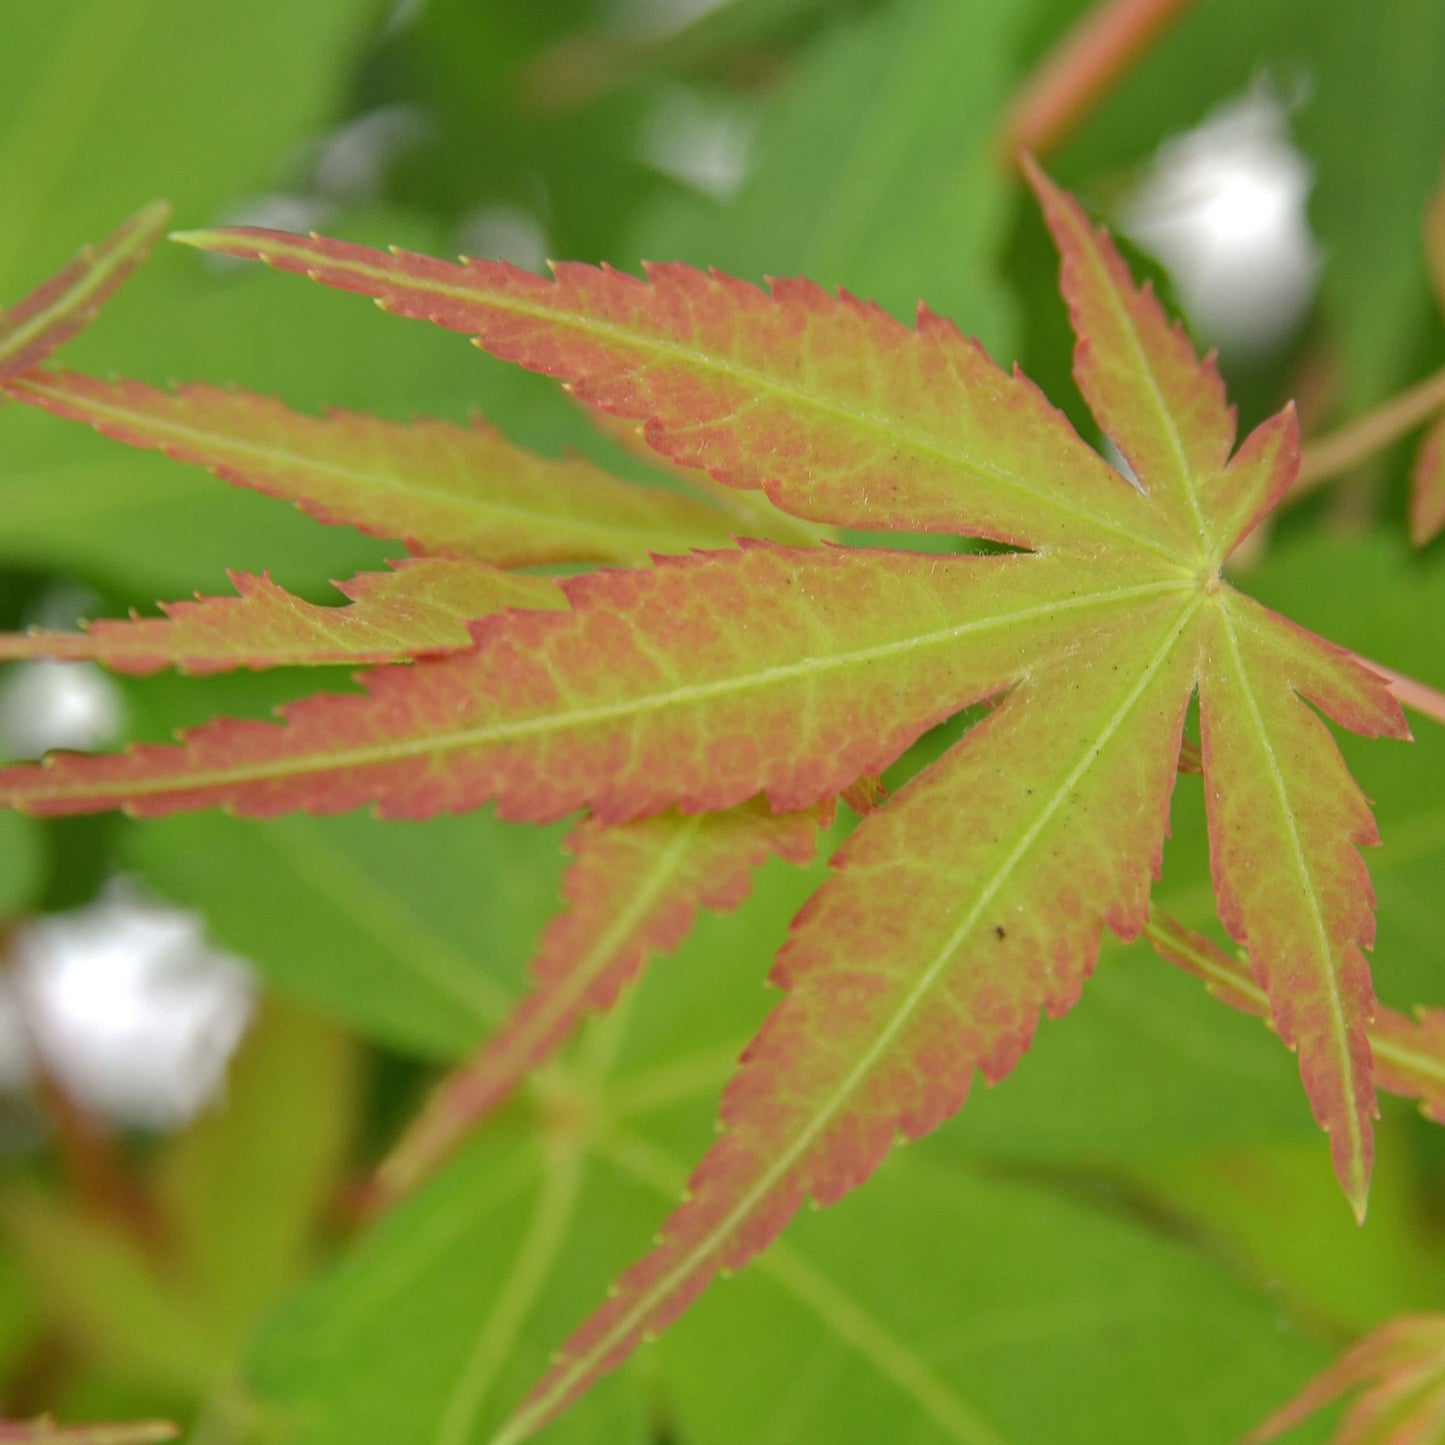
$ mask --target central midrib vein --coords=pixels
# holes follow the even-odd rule
[[[900,640],[823,658],[808,658],[737,677],[725,678],[575,711],[560,717],[555,713],[446,733],[428,733],[381,744],[280,757],[232,768],[169,774],[161,778],[119,779],[110,789],[83,782],[73,787],[29,790],[31,796],[61,798],[77,794],[93,798],[113,793],[127,799],[348,769],[516,740],[541,733],[556,732],[751,690],[764,689],[795,680],[914,651],[954,639],[1065,612],[1194,590],[1192,580],[1172,579],[1048,602],[978,622],[963,623]],[[462,659],[443,659],[442,666]]]
[[[327,457],[283,450],[228,433],[218,433],[82,393],[82,401],[41,374],[20,380],[10,388],[22,400],[27,392],[85,413],[84,419],[102,418],[115,427],[143,426],[153,434],[191,445],[198,454],[215,445],[276,475],[299,468],[386,497],[402,496],[479,514],[484,518],[520,519],[523,523],[546,523],[564,533],[624,539],[634,553],[640,549],[635,539],[643,536],[654,546],[684,540],[691,547],[701,539],[701,531],[691,535],[670,522],[655,524],[615,522],[525,507],[468,491],[430,485],[409,473],[403,481],[399,472],[373,471]],[[691,503],[704,515],[711,505],[686,494],[638,487],[638,499]],[[216,456],[194,463],[210,469],[230,465],[226,457]],[[297,414],[303,425],[333,425],[326,419]],[[182,401],[184,394],[161,393],[168,402]],[[725,519],[719,509],[719,540]],[[397,537],[406,529],[398,525]]]

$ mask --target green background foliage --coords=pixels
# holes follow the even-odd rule
[[[768,1006],[767,963],[815,876],[771,864],[738,914],[703,920],[692,938],[425,1188],[373,1228],[356,1229],[348,1194],[444,1063],[463,1057],[506,1008],[558,893],[561,834],[473,817],[394,826],[360,815],[259,824],[205,814],[161,823],[45,824],[0,817],[0,912],[13,928],[122,874],[204,915],[212,938],[253,962],[267,998],[232,1066],[224,1100],[178,1134],[120,1139],[121,1175],[145,1202],[145,1228],[115,1199],[77,1193],[22,1104],[7,1106],[0,1164],[0,1415],[50,1410],[62,1418],[172,1414],[204,1445],[482,1444],[617,1271],[644,1248],[711,1133],[715,1095]],[[997,121],[1016,84],[1082,9],[1077,0],[731,0],[679,29],[647,31],[641,5],[440,0],[393,10],[368,0],[205,6],[185,0],[62,0],[4,7],[0,68],[0,296],[13,299],[149,198],[168,196],[183,228],[263,215],[365,241],[452,254],[502,220],[549,254],[619,265],[677,257],[751,278],[805,273],[909,315],[920,296],[1039,380],[1080,421],[1053,268],[1039,222],[993,154]],[[1445,1307],[1445,1147],[1428,1125],[1387,1101],[1369,1225],[1352,1225],[1283,1048],[1141,949],[1109,946],[1079,1008],[1041,1033],[1019,1071],[834,1209],[804,1217],[745,1274],[717,1285],[668,1338],[642,1352],[543,1438],[628,1445],[899,1441],[915,1445],[1214,1445],[1238,1437],[1361,1329],[1406,1309]],[[1304,418],[1317,431],[1445,361],[1445,329],[1429,300],[1418,222],[1445,144],[1445,10],[1434,0],[1201,0],[1049,161],[1059,179],[1108,212],[1167,140],[1264,77],[1293,98],[1288,123],[1314,174],[1308,214],[1325,259],[1315,307],[1294,338],[1265,358],[1222,359],[1247,421],[1324,372],[1331,394]],[[157,382],[191,377],[395,417],[483,414],[524,444],[629,466],[552,387],[349,298],[164,246],[64,360]],[[21,626],[57,583],[82,586],[106,615],[224,586],[224,567],[262,571],[313,599],[388,549],[190,469],[14,405],[0,410],[0,623]],[[1370,657],[1444,686],[1445,571],[1440,544],[1411,556],[1403,542],[1405,448],[1283,518],[1246,582],[1267,603]],[[1415,746],[1343,743],[1380,817],[1378,991],[1390,1005],[1445,1004],[1439,953],[1445,930],[1445,738],[1426,722]],[[315,683],[286,676],[125,683],[130,735],[156,738],[217,711],[257,715]],[[692,115],[747,139],[750,166],[721,199],[659,170],[653,143]],[[1198,779],[1181,778],[1159,904],[1191,926],[1212,926]],[[336,134],[371,124],[395,139],[381,163],[348,169]]]

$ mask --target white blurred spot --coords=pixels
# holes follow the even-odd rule
[[[312,168],[312,189],[347,206],[374,201],[381,192],[386,176],[396,161],[427,138],[431,128],[425,116],[417,107],[393,105],[369,111],[325,135],[320,141]]]
[[[13,986],[8,974],[0,972],[0,1094],[17,1094],[27,1086],[31,1066],[29,1044]]]
[[[426,8],[427,0],[397,0],[384,21],[380,32],[384,37],[404,31],[418,20]]]
[[[641,42],[655,42],[677,33],[730,1],[728,0],[613,0],[606,21],[608,28],[615,28]]]
[[[1261,85],[1216,111],[1195,129],[1163,144],[1150,173],[1124,208],[1122,227],[1169,268],[1196,329],[1225,352],[1266,353],[1287,338],[1310,304],[1319,268],[1319,252],[1307,223],[1305,206],[1311,183],[1310,166],[1289,139],[1285,106],[1270,87]]]
[[[41,661],[15,665],[0,682],[0,747],[11,758],[37,758],[51,748],[90,750],[109,744],[121,733],[123,710],[120,690],[94,663]]]
[[[198,917],[144,900],[119,879],[92,906],[40,918],[24,928],[14,943],[13,988],[19,992],[34,1044],[49,1070],[76,1102],[123,1123],[165,1127],[186,1121],[216,1093],[253,1008],[254,984],[244,963],[207,945]]]
[[[222,209],[211,224],[218,226],[251,226],[302,233],[325,229],[343,208],[363,205],[376,200],[395,161],[427,137],[430,126],[424,114],[414,107],[397,105],[378,108],[296,146],[279,169],[282,174],[301,178],[299,187],[244,197]],[[207,252],[202,261],[213,270],[226,271],[250,264],[236,258]]]
[[[454,251],[463,256],[505,260],[529,270],[540,272],[545,270],[548,251],[545,233],[536,218],[527,211],[507,205],[493,205],[475,209],[462,219],[455,235]]]
[[[645,121],[640,147],[643,158],[656,169],[718,201],[727,201],[735,195],[747,177],[755,125],[752,115],[730,102],[711,100],[687,89],[674,89],[660,97]]]
[[[1100,447],[1105,458],[1135,490],[1142,492],[1143,488],[1127,458],[1121,453],[1110,438],[1103,436],[1100,440]]]

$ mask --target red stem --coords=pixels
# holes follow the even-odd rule
[[[1305,445],[1301,469],[1290,494],[1296,497],[1313,490],[1331,478],[1350,470],[1430,418],[1445,406],[1445,369],[1441,369],[1337,430]]]
[[[1392,692],[1402,705],[1445,726],[1445,693],[1387,667],[1370,659],[1356,654],[1357,660],[1384,679]]]
[[[1027,77],[1005,112],[999,131],[999,150],[1008,163],[1021,151],[1041,156],[1061,144],[1131,66],[1190,4],[1192,0],[1098,0]]]

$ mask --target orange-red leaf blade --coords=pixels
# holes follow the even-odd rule
[[[648,445],[642,434],[643,429],[633,420],[578,403],[592,426],[633,456],[653,468],[660,467],[682,482],[691,491],[696,491],[730,517],[737,535],[774,541],[787,546],[811,546],[823,541],[843,541],[841,528],[808,522],[781,510],[761,491],[747,491],[721,484],[703,470],[673,462]]]
[[[226,719],[198,728],[178,747],[145,746],[111,756],[54,755],[43,764],[0,770],[0,803],[45,815],[124,807],[136,816],[221,805],[255,817],[290,811],[335,812],[371,803],[384,816],[416,818],[473,809],[495,798],[504,817],[553,820],[585,805],[612,823],[678,806],[688,812],[729,808],[764,790],[781,813],[832,797],[863,774],[880,772],[927,728],[1012,682],[1030,663],[1071,642],[1079,630],[1181,592],[1178,579],[1099,585],[1087,560],[1062,555],[946,556],[846,549],[794,550],[757,542],[741,550],[661,560],[654,569],[597,572],[564,581],[571,612],[510,611],[475,623],[476,651],[369,674],[366,696],[320,696],[290,706],[282,724]]]
[[[1337,1445],[1426,1445],[1439,1437],[1419,1431],[1419,1419],[1396,1421],[1402,1428],[1378,1433],[1372,1426],[1383,1422],[1374,1406],[1395,1406],[1401,1387],[1412,1394],[1429,1393],[1427,1423],[1438,1421],[1445,1402],[1445,1315],[1402,1315],[1367,1335],[1306,1386],[1300,1394],[1250,1433],[1244,1445],[1263,1445],[1299,1425],[1344,1393],[1362,1389],[1366,1392],[1334,1438]]]
[[[1418,1100],[1423,1114],[1433,1122],[1445,1124],[1445,1008],[1421,1009],[1412,1018],[1394,1010],[1379,1009],[1369,1031],[1375,1066],[1375,1082],[1377,1086],[1395,1094]]]
[[[1418,1009],[1414,1018],[1383,1006],[1378,1007],[1367,1031],[1374,1062],[1374,1083],[1377,1088],[1418,1101],[1423,1114],[1434,1122],[1445,1123],[1445,1009]],[[1200,978],[1214,998],[1240,1011],[1268,1020],[1271,1014],[1268,996],[1255,979],[1247,962],[1224,951],[1202,935],[1153,910],[1145,934],[1160,957]]]
[[[1149,286],[1137,287],[1106,230],[1092,226],[1077,201],[1056,187],[1035,164],[1025,158],[1024,169],[1040,201],[1062,259],[1061,283],[1077,337],[1074,373],[1097,421],[1127,461],[1147,494],[1174,520],[1183,544],[1203,539],[1206,527],[1199,486],[1224,466],[1234,442],[1235,420],[1212,356],[1200,361],[1179,322],[1171,322]]]
[[[0,635],[0,660],[39,658],[96,661],[120,673],[147,674],[170,666],[196,676],[237,669],[396,662],[469,649],[473,645],[467,622],[506,608],[561,609],[567,604],[557,585],[549,579],[507,572],[478,563],[444,559],[416,559],[397,563],[392,573],[364,574],[338,586],[350,606],[319,606],[294,596],[265,576],[230,574],[239,596],[203,598],[162,605],[165,617],[94,621],[81,632],[36,631]]]
[[[1292,402],[1254,428],[1225,468],[1206,480],[1202,490],[1209,544],[1209,565],[1216,570],[1288,492],[1299,471],[1301,454],[1297,414]]]
[[[1175,537],[1166,520],[1085,445],[1028,380],[1002,371],[949,323],[923,310],[913,330],[875,307],[802,280],[774,281],[771,295],[736,279],[675,264],[650,266],[645,279],[563,262],[550,280],[501,262],[449,263],[401,251],[387,253],[329,239],[254,229],[189,233],[178,240],[257,260],[375,298],[384,309],[462,331],[503,359],[563,379],[583,402],[645,423],[648,443],[676,462],[701,467],[733,487],[762,488],[782,509],[813,520],[861,528],[962,532],[1025,546],[1141,545],[1157,552]]]
[[[669,812],[614,827],[587,820],[572,834],[567,846],[574,856],[563,883],[567,907],[548,927],[533,965],[532,988],[474,1058],[444,1080],[378,1172],[379,1181],[388,1195],[402,1194],[433,1169],[468,1132],[501,1104],[527,1074],[542,1065],[572,1034],[585,1014],[605,1011],[638,975],[650,955],[673,951],[690,932],[698,909],[724,912],[740,905],[750,887],[753,872],[773,855],[801,866],[811,859],[823,810],[777,815],[757,800],[722,813],[685,815]]]
[[[62,372],[29,374],[6,387],[8,395],[90,425],[117,440],[205,467],[229,482],[292,501],[314,518],[382,537],[404,539],[415,552],[480,560],[504,567],[581,562],[637,562],[652,552],[685,552],[696,546],[727,544],[730,518],[703,500],[624,482],[582,459],[552,460],[533,455],[485,425],[464,428],[429,419],[404,425],[339,410],[319,418],[297,413],[275,399],[193,383],[168,393],[131,381],[113,382]]]
[[[92,322],[103,303],[146,257],[170,218],[170,206],[164,202],[153,202],[132,216],[100,243],[85,247],[69,265],[9,309],[0,313],[0,381],[16,375],[34,366]]]
[[[609,1301],[578,1331],[501,1439],[519,1441],[683,1311],[719,1270],[737,1268],[772,1240],[806,1199],[829,1203],[866,1180],[899,1135],[918,1138],[962,1105],[976,1068],[993,1082],[1009,1071],[1029,1044],[1041,1008],[1057,1016],[1071,1007],[1094,963],[1103,926],[1132,937],[1146,921],[1149,879],[1159,865],[1183,717],[1194,681],[1193,602],[1166,599],[1115,630],[1095,632],[1080,651],[1036,671],[944,758],[861,823],[836,860],[839,871],[802,911],[772,977],[787,995],[748,1049],[722,1103],[723,1136],[699,1166],[657,1249],[626,1272]]]
[[[1379,841],[1370,811],[1321,721],[1300,701],[1305,696],[1343,725],[1367,734],[1408,735],[1402,713],[1384,683],[1353,659],[1232,592],[1221,592],[1211,612],[1200,687],[1204,773],[1212,865],[1222,921],[1233,939],[1247,946],[1256,978],[1270,995],[1273,1026],[1287,1045],[1298,1050],[1302,1077],[1318,1122],[1329,1131],[1336,1172],[1357,1215],[1363,1216],[1372,1154],[1371,1123],[1375,1110],[1367,1027],[1375,1005],[1364,951],[1374,942],[1373,891],[1357,846]]]

